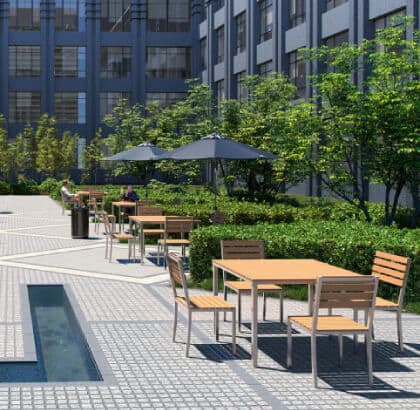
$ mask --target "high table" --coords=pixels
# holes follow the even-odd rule
[[[318,276],[338,277],[341,276],[360,276],[360,274],[322,262],[312,259],[251,259],[249,260],[229,259],[223,260],[213,260],[213,291],[214,295],[218,295],[218,275],[220,269],[241,279],[251,282],[252,288],[251,294],[252,312],[252,325],[251,354],[254,368],[257,366],[258,338],[258,293],[257,288],[259,284],[270,284],[291,285],[299,284],[308,285],[308,301],[309,315],[312,315],[313,303],[314,289]]]
[[[122,206],[123,207],[130,208],[134,208],[134,213],[136,213],[136,202],[130,201],[115,201],[117,202],[112,202],[112,214],[115,215],[114,212],[115,207],[119,208],[117,209],[120,210]],[[119,230],[121,233],[121,216],[119,211],[118,214]]]

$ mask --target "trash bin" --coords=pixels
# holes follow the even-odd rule
[[[88,238],[89,234],[89,208],[85,206],[79,207],[72,207],[71,212],[71,235],[73,239],[84,239]]]

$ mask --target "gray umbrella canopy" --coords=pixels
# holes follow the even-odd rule
[[[160,159],[183,160],[213,160],[217,159],[236,160],[253,160],[260,159],[273,160],[277,158],[277,156],[273,154],[230,139],[217,133],[213,133],[195,142],[178,148],[161,156]]]
[[[166,153],[166,151],[160,148],[149,142],[143,142],[135,147],[125,151],[116,154],[110,157],[105,158],[104,160],[111,161],[151,161],[158,160],[160,156]]]
[[[215,160],[255,160],[259,159],[272,160],[277,159],[276,155],[270,153],[248,145],[235,141],[215,132],[192,143],[178,148],[159,157],[159,159],[180,160],[210,160],[213,165],[215,176],[216,171]],[[214,210],[217,210],[216,197],[216,175],[214,178]]]
[[[140,144],[135,147],[125,151],[116,154],[110,157],[104,158],[104,160],[109,161],[145,161],[143,162],[151,161],[155,161],[159,160],[161,156],[167,152],[164,150],[147,141]],[[146,200],[148,197],[147,181],[148,177],[148,167],[146,164],[146,181],[145,192]]]

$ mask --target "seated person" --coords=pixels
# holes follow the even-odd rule
[[[71,203],[78,202],[79,200],[79,195],[70,193],[69,188],[68,190],[69,182],[68,180],[64,180],[62,186],[60,190],[61,196],[63,200],[64,203]]]
[[[137,194],[133,189],[132,185],[128,185],[127,190],[124,194],[122,198],[123,201],[134,202],[138,201],[139,199],[138,195]],[[120,212],[124,215],[133,215],[135,212],[135,208],[129,207],[122,207]]]

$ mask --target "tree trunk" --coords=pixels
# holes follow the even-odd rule
[[[400,195],[402,191],[404,185],[400,183],[397,187],[396,190],[392,207],[391,212],[389,216],[389,220],[387,220],[387,224],[388,226],[392,224],[395,218],[396,213],[398,205]]]

